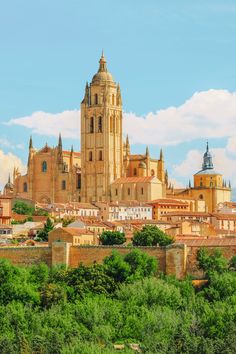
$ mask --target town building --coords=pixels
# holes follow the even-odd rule
[[[146,203],[139,202],[134,200],[135,201],[125,202],[113,202],[109,203],[101,202],[96,203],[100,210],[102,220],[108,221],[131,220],[136,220],[134,219],[143,220],[151,220],[152,218],[152,206]]]
[[[9,225],[11,224],[12,210],[12,199],[10,196],[0,195],[0,225]]]

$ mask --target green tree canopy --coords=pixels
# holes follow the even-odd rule
[[[126,241],[125,234],[118,231],[103,231],[103,232],[100,237],[100,242],[101,240],[102,245],[120,245],[125,243]]]
[[[43,241],[48,241],[48,234],[52,229],[53,231],[54,225],[51,219],[48,217],[45,224],[44,223],[44,228],[37,233],[37,238],[42,240]]]
[[[198,252],[197,256],[198,266],[201,269],[207,274],[211,274],[209,273],[214,272],[222,273],[228,270],[228,263],[227,259],[223,256],[221,251],[220,249],[216,249],[211,253],[205,248],[201,248]]]
[[[146,225],[140,231],[136,231],[134,234],[133,241],[133,245],[136,246],[158,246],[156,245],[162,246],[166,246],[172,243],[173,243],[173,239],[169,236],[164,233],[164,232],[154,225]]]

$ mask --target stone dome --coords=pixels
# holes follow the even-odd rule
[[[112,75],[107,71],[100,71],[98,72],[94,75],[92,79],[92,83],[104,81],[110,81],[114,82]]]
[[[107,81],[114,82],[113,79],[113,78],[110,72],[108,72],[106,62],[106,60],[103,53],[99,61],[99,68],[97,73],[93,76],[92,83],[102,82]]]

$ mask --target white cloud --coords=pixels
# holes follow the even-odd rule
[[[157,144],[162,146],[173,145],[201,138],[216,138],[231,137],[236,130],[236,93],[232,93],[226,90],[212,90],[197,92],[183,104],[178,107],[171,107],[160,110],[155,113],[150,112],[144,117],[140,117],[133,113],[124,113],[124,132],[129,134],[131,143],[153,144]],[[7,122],[8,125],[19,125],[31,129],[34,134],[56,136],[61,132],[63,137],[68,138],[80,138],[80,110],[73,110],[54,114],[40,111],[36,112],[29,116],[18,118],[14,118]]]
[[[1,149],[0,152],[0,166],[5,168],[1,168],[0,171],[0,189],[1,191],[8,180],[9,172],[11,175],[11,181],[12,179],[12,174],[14,167],[18,167],[21,173],[25,173],[26,169],[20,158],[10,152],[6,153],[4,153]]]
[[[208,90],[210,91],[197,92],[188,100],[182,105],[178,107],[171,107],[152,113],[148,113],[145,118],[137,116],[133,113],[126,113],[124,116],[124,131],[129,133],[131,142],[136,143],[166,145],[175,145],[182,142],[187,142],[195,139],[204,138],[220,138],[233,136],[232,132],[236,132],[236,93],[231,93],[226,90]]]
[[[24,145],[22,144],[17,144],[15,145],[8,140],[7,138],[3,137],[4,138],[0,138],[0,146],[9,148],[10,149],[24,149]]]
[[[41,135],[54,136],[58,136],[60,132],[64,138],[73,138],[77,139],[80,138],[80,111],[76,110],[71,111],[64,111],[60,113],[54,114],[41,111],[35,112],[29,116],[18,118],[14,118],[4,124],[11,125],[17,125],[25,127],[32,130],[32,133]]]
[[[228,146],[233,147],[228,144],[226,148],[217,148],[211,149],[211,153],[213,158],[213,162],[215,170],[222,174],[225,180],[230,180],[232,185],[236,186],[236,175],[235,170],[236,160],[230,156],[229,152],[232,152],[228,148]],[[173,165],[173,174],[177,177],[175,178],[181,177],[192,178],[193,174],[201,170],[202,161],[203,157],[203,153],[198,150],[190,150],[187,154],[185,159],[178,165]],[[236,154],[236,148],[233,153]]]

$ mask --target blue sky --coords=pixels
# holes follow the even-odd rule
[[[41,0],[35,1],[23,0],[1,1],[0,22],[1,63],[0,68],[0,162],[6,166],[4,173],[0,179],[1,184],[7,168],[19,162],[21,167],[27,162],[27,145],[29,137],[32,132],[35,146],[40,148],[46,141],[55,146],[57,139],[52,125],[51,131],[39,130],[39,125],[45,126],[54,114],[66,112],[76,126],[74,111],[79,110],[85,84],[97,70],[99,58],[103,47],[108,63],[108,67],[114,78],[121,86],[126,131],[130,134],[134,152],[145,150],[146,144],[151,143],[150,150],[153,156],[158,156],[160,147],[164,147],[166,163],[172,179],[185,185],[193,172],[200,168],[202,151],[208,138],[218,168],[236,185],[235,169],[236,151],[236,135],[233,130],[236,119],[236,23],[236,2],[228,0],[200,0],[196,1],[172,0],[159,1],[155,0],[122,0],[115,2],[105,0],[84,2],[79,0]],[[72,143],[79,150],[79,139],[62,131],[65,148],[69,148]],[[142,121],[145,129],[140,128],[133,131],[133,123]],[[17,120],[28,116],[27,125]],[[147,118],[152,111],[153,116],[150,122]],[[32,116],[35,112],[41,112],[36,117]],[[66,128],[63,120],[62,130]],[[223,122],[229,129],[224,129]],[[10,121],[10,125],[3,124]],[[160,109],[163,116],[161,120]],[[151,133],[155,134],[149,139]]]

